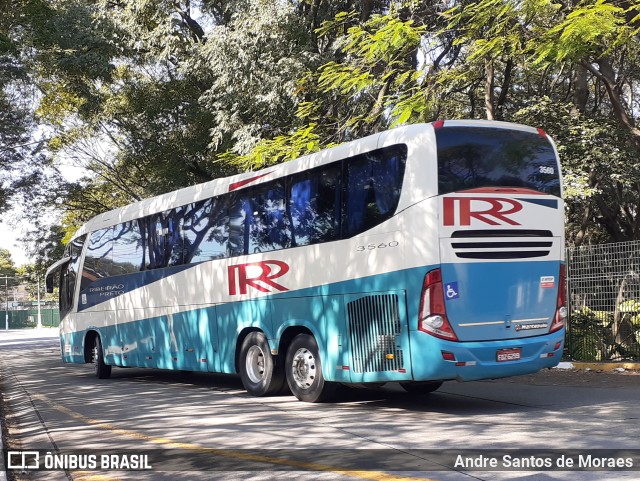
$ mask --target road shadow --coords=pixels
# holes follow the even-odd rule
[[[329,402],[323,404],[329,406],[347,408],[351,406],[361,409],[372,409],[387,408],[455,415],[476,414],[480,413],[494,415],[521,413],[528,410],[548,409],[561,399],[563,408],[584,408],[593,406],[593,398],[588,395],[563,395],[573,387],[538,386],[527,381],[520,384],[516,377],[500,380],[477,381],[464,383],[453,381],[445,382],[439,390],[433,393],[423,395],[406,392],[398,383],[392,382],[380,386],[362,385],[353,386],[339,385],[335,394]],[[265,398],[255,398],[246,393],[238,375],[139,368],[113,368],[111,380],[94,380],[92,366],[84,365],[65,365],[83,377],[92,379],[91,382],[108,385],[112,383],[124,383],[154,385],[180,385],[182,389],[192,390],[207,389],[262,401],[279,402],[298,401],[289,393],[278,396]],[[543,394],[531,395],[539,391],[555,391],[555,395],[547,397]],[[611,399],[615,400],[615,392],[609,392]],[[598,390],[596,386],[588,390]],[[550,400],[545,405],[545,399]]]

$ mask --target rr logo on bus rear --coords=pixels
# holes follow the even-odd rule
[[[270,260],[265,261],[234,265],[228,266],[229,295],[244,295],[248,293],[248,288],[250,287],[261,292],[288,291],[289,289],[274,281],[274,280],[286,274],[290,269],[288,264],[282,261]]]
[[[443,221],[445,226],[470,226],[472,218],[489,225],[495,226],[507,224],[512,225],[522,225],[509,217],[507,217],[522,210],[523,205],[514,199],[502,198],[474,197],[445,197],[443,205],[444,217]],[[458,220],[458,224],[456,224],[456,216]]]

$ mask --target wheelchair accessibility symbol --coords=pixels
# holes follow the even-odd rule
[[[445,284],[445,295],[447,300],[451,300],[459,298],[459,294],[457,282],[451,282],[453,283],[449,283]]]

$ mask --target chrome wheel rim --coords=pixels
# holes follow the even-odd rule
[[[255,345],[249,348],[246,358],[246,372],[251,382],[256,383],[260,383],[264,379],[265,369],[265,358],[263,350],[259,346]]]
[[[293,356],[292,364],[291,366],[293,378],[297,386],[302,389],[306,389],[310,388],[314,381],[316,376],[316,362],[312,352],[305,348],[299,348]]]

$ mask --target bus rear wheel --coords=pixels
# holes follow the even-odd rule
[[[414,381],[412,382],[399,382],[402,388],[409,393],[414,394],[427,394],[431,393],[435,391],[441,387],[443,383],[442,381]]]
[[[105,363],[104,360],[104,354],[101,343],[100,336],[97,334],[94,340],[94,345],[92,353],[92,361],[95,367],[95,374],[97,378],[102,379],[106,379],[110,378],[112,370],[112,366]]]
[[[282,368],[276,365],[273,359],[267,339],[264,333],[260,332],[251,332],[244,340],[241,347],[240,356],[240,375],[243,385],[249,394],[256,396],[270,396],[280,393],[285,382],[285,377]]]
[[[322,402],[327,400],[334,394],[337,384],[325,381],[322,372],[322,366],[317,343],[313,336],[306,334],[299,334],[292,341],[287,351],[285,366],[286,375],[288,384],[291,391],[299,400],[307,402]]]

